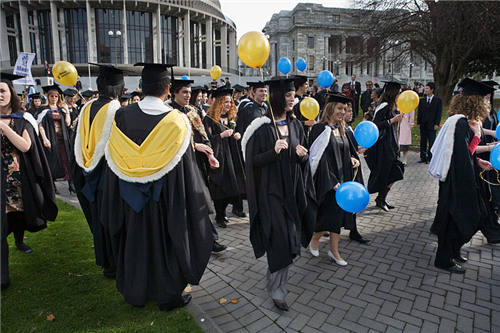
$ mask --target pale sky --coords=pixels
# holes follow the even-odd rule
[[[349,5],[349,0],[305,0],[301,1],[289,0],[220,0],[222,12],[232,20],[236,24],[237,30],[237,40],[239,41],[240,37],[247,32],[252,31],[261,31],[265,25],[271,18],[273,14],[278,13],[282,10],[292,10],[299,3],[316,3],[321,4],[325,7],[347,8]]]

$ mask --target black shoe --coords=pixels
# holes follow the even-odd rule
[[[468,260],[465,258],[461,256],[456,257],[452,258],[452,260],[459,264],[462,264],[467,262]]]
[[[388,209],[393,209],[396,207],[392,205],[391,205],[386,201],[385,200],[385,205],[386,205]]]
[[[384,201],[378,200],[376,198],[375,202],[377,207],[378,207],[387,212],[389,211],[389,209],[387,205]]]
[[[218,242],[214,241],[213,247],[212,248],[212,252],[217,253],[223,251],[227,249],[227,246],[219,244]]]
[[[55,194],[60,194],[55,184],[54,185],[54,190]]]
[[[77,193],[76,192],[74,186],[72,182],[67,183],[69,184],[68,186],[68,190],[70,193],[71,194]]]
[[[350,239],[358,242],[363,244],[368,243],[371,241],[371,240],[364,238],[360,235],[359,236],[355,237],[357,236],[349,236]]]
[[[216,224],[221,228],[227,228],[227,225],[224,219],[216,218]]]
[[[227,216],[223,216],[225,217],[223,219],[225,223],[229,223],[229,220]]]
[[[25,253],[32,253],[32,249],[27,245],[23,242],[22,243],[18,243],[16,242],[15,244],[18,250],[19,250]]]
[[[427,163],[427,159],[421,159],[417,162],[420,163]]]
[[[426,160],[425,164],[429,164],[430,160]]]
[[[235,216],[243,218],[243,217],[247,217],[246,213],[242,211],[239,211],[233,208],[232,211],[232,212]]]
[[[442,269],[447,271],[451,273],[460,274],[464,274],[466,270],[462,267],[456,264],[453,265],[449,267],[442,267],[438,265],[435,265],[436,268]]]
[[[179,300],[175,302],[159,304],[159,307],[160,311],[170,311],[176,308],[179,308],[184,307],[191,301],[192,297],[189,293],[185,295],[181,296]]]
[[[285,311],[289,311],[289,308],[285,300],[281,300],[273,299],[274,305],[279,309]]]

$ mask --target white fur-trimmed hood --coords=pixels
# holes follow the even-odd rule
[[[243,155],[243,159],[245,160],[246,156],[246,147],[249,140],[251,136],[255,133],[257,129],[261,127],[262,125],[271,123],[271,119],[267,117],[263,117],[257,118],[253,120],[247,128],[243,136],[241,144],[241,147]]]
[[[324,130],[315,140],[312,144],[310,148],[309,155],[309,161],[311,169],[311,173],[313,177],[314,177],[324,152],[329,143],[332,130],[329,126],[325,126]]]

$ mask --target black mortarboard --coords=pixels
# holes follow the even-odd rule
[[[120,101],[123,101],[128,100],[133,96],[130,94],[122,94],[121,98],[120,96]]]
[[[77,90],[69,88],[65,90],[64,89],[63,94],[66,96],[72,97],[76,95],[77,94]]]
[[[224,89],[223,87],[212,91],[212,97],[215,98],[226,96],[230,96],[232,95],[234,90],[232,89]]]
[[[471,95],[475,95],[486,96],[486,95],[494,92],[495,88],[486,84],[479,82],[469,78],[465,78],[457,85],[462,88],[461,94],[467,96]]]
[[[154,83],[160,80],[164,79],[173,75],[173,68],[169,74],[168,69],[173,67],[174,65],[170,64],[148,63],[137,63],[133,66],[143,66],[141,77],[143,83]]]
[[[285,77],[281,77],[277,76],[278,77],[274,77],[270,80],[265,81],[266,84],[269,85],[269,89],[271,93],[274,91],[281,89],[284,94],[290,91],[295,91],[294,83],[295,79],[294,77],[289,78]]]
[[[59,85],[55,84],[52,85],[44,86],[42,88],[45,94],[52,90],[56,90],[59,94],[60,95],[62,96],[63,94],[62,90],[60,89]]]
[[[34,93],[27,96],[31,99],[42,99],[42,95],[41,97],[40,93],[36,92],[38,93]]]
[[[397,90],[398,92],[401,88],[401,84],[397,82],[393,81],[381,81],[384,82],[383,90],[384,92],[388,91],[392,91]]]
[[[245,88],[245,87],[242,86],[238,84],[235,84],[233,87],[234,90],[239,92],[243,92]]]
[[[143,93],[142,95],[142,92],[138,91],[134,91],[130,93],[131,98],[132,97],[137,96],[142,97]]]
[[[112,86],[118,85],[124,82],[123,71],[119,69],[112,65],[106,64],[92,63],[88,63],[94,65],[99,66],[99,77],[105,85]]]
[[[334,102],[339,102],[345,104],[352,102],[352,99],[344,95],[336,93],[327,93],[325,96],[326,104]]]
[[[207,91],[207,89],[206,89],[202,86],[193,86],[195,87],[191,87],[192,92],[202,91],[201,92],[203,93]]]
[[[295,76],[294,77],[294,81],[295,89],[297,89],[305,83],[307,82],[307,77],[303,75],[297,75]]]
[[[183,87],[190,87],[191,84],[194,83],[194,80],[175,79],[174,79],[173,78],[172,85],[172,90],[174,90],[174,91]]]
[[[8,84],[13,85],[12,81],[25,77],[23,76],[18,75],[2,72],[0,74],[0,82],[4,82]]]
[[[489,81],[481,81],[481,83],[488,85],[492,87],[499,85],[500,85],[498,82],[491,80],[487,80]]]
[[[256,81],[258,82],[247,82],[248,86],[254,89],[261,88],[265,88],[265,83],[261,81]]]
[[[86,98],[89,98],[95,95],[95,92],[92,90],[86,90],[82,92],[81,91],[81,95]]]

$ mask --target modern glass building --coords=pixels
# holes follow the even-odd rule
[[[112,63],[122,67],[128,67],[137,62],[159,62],[175,64],[180,67],[201,74],[208,74],[211,67],[217,64],[227,73],[237,73],[236,30],[235,24],[223,14],[218,0],[88,0],[54,1],[14,0],[16,1],[1,1],[0,28],[4,33],[0,34],[0,64],[3,69],[14,66],[19,52],[28,52],[37,54],[32,67],[42,69],[45,60],[51,65],[60,60],[69,61],[77,67],[86,66],[88,62]]]

